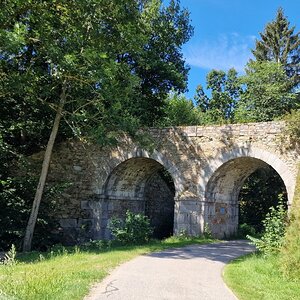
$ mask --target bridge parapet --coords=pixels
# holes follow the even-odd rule
[[[154,128],[149,129],[149,132],[154,136],[158,136],[167,135],[174,131],[180,132],[184,135],[190,137],[214,136],[215,135],[219,136],[222,135],[243,136],[247,135],[249,136],[256,135],[260,136],[271,135],[280,135],[285,126],[285,121],[274,121],[272,122],[249,123],[239,124],[213,125],[201,126],[182,126],[163,128],[162,129]]]

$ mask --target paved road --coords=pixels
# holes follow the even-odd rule
[[[119,300],[210,300],[232,300],[237,299],[224,283],[222,279],[222,269],[227,262],[239,256],[252,252],[255,249],[245,241],[230,241],[228,242],[204,245],[194,245],[182,248],[168,250],[138,257],[122,265],[115,270],[102,282],[92,289],[90,295],[85,298],[85,300],[101,300],[106,299]]]

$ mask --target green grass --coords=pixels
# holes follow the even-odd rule
[[[284,277],[280,271],[279,264],[279,260],[278,256],[272,256],[264,258],[263,256],[257,254],[253,254],[234,260],[224,268],[224,279],[227,284],[237,296],[241,300],[254,300],[258,299],[271,300],[300,300],[300,279],[292,281]]]
[[[120,264],[133,258],[139,255],[174,247],[181,247],[191,244],[212,242],[212,240],[197,238],[175,238],[173,237],[163,241],[152,241],[151,243],[141,246],[133,246],[113,247],[109,250],[103,250],[91,249],[81,250],[76,248],[55,252],[42,253],[34,252],[25,255],[21,255],[17,258],[18,263],[14,265],[0,265],[0,300],[37,300],[82,299],[88,293],[90,288],[93,283],[101,281],[113,269]]]

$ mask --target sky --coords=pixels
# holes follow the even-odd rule
[[[259,33],[263,32],[266,24],[275,19],[277,8],[282,7],[291,25],[296,27],[294,32],[300,31],[300,0],[197,0],[180,0],[181,7],[186,8],[190,11],[191,24],[194,26],[194,34],[188,43],[183,46],[183,52],[185,60],[190,67],[187,96],[192,99],[195,94],[196,87],[200,83],[205,89],[206,83],[206,75],[210,70],[215,69],[226,71],[233,67],[238,71],[240,75],[243,74],[244,67],[248,60],[252,57],[251,50],[254,48],[256,39],[260,39]]]

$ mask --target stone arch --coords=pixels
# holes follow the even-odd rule
[[[175,189],[175,199],[179,193],[180,194],[183,189],[184,184],[183,183],[184,180],[180,171],[174,163],[168,159],[161,153],[156,150],[150,153],[151,152],[138,148],[136,148],[130,151],[119,149],[118,153],[115,157],[110,160],[109,170],[105,173],[107,173],[106,178],[102,187],[98,194],[107,195],[107,191],[109,190],[108,185],[115,170],[123,163],[125,163],[131,159],[137,159],[142,158],[151,160],[162,166],[171,176],[174,183]]]
[[[154,228],[154,233],[155,237],[164,237],[173,234],[174,221],[175,185],[173,177],[165,167],[160,163],[152,158],[147,157],[139,155],[126,159],[113,168],[106,181],[103,191],[103,202],[107,204],[102,206],[103,220],[108,220],[112,217],[118,217],[123,218],[127,209],[134,212],[146,214],[150,219],[151,224]],[[109,237],[109,233],[106,229],[105,237]],[[164,179],[167,175],[168,180]]]
[[[287,191],[288,197],[288,204],[291,205],[293,198],[295,186],[295,177],[288,166],[281,158],[274,154],[268,151],[254,147],[235,147],[228,151],[221,153],[217,158],[210,162],[210,169],[204,183],[205,185],[205,192],[206,194],[209,187],[209,183],[212,179],[216,171],[228,162],[233,161],[237,158],[249,158],[256,159],[257,168],[262,165],[266,164],[272,167],[279,175],[282,179],[285,185]],[[256,169],[254,167],[253,171],[249,170],[250,174],[248,176]]]
[[[218,237],[230,236],[236,232],[238,225],[238,199],[240,190],[245,180],[254,172],[258,169],[272,167],[282,179],[288,195],[288,201],[291,205],[293,194],[293,176],[286,164],[275,155],[264,150],[252,148],[253,149],[237,148],[226,153],[222,154],[213,166],[210,177],[206,184],[205,193],[206,208],[205,211],[206,222],[209,224],[214,235]]]
[[[111,199],[134,199],[138,200],[143,198],[144,194],[145,187],[147,182],[152,175],[164,166],[151,158],[141,157],[132,157],[122,162],[115,167],[111,172],[108,177],[104,187],[104,197]]]

